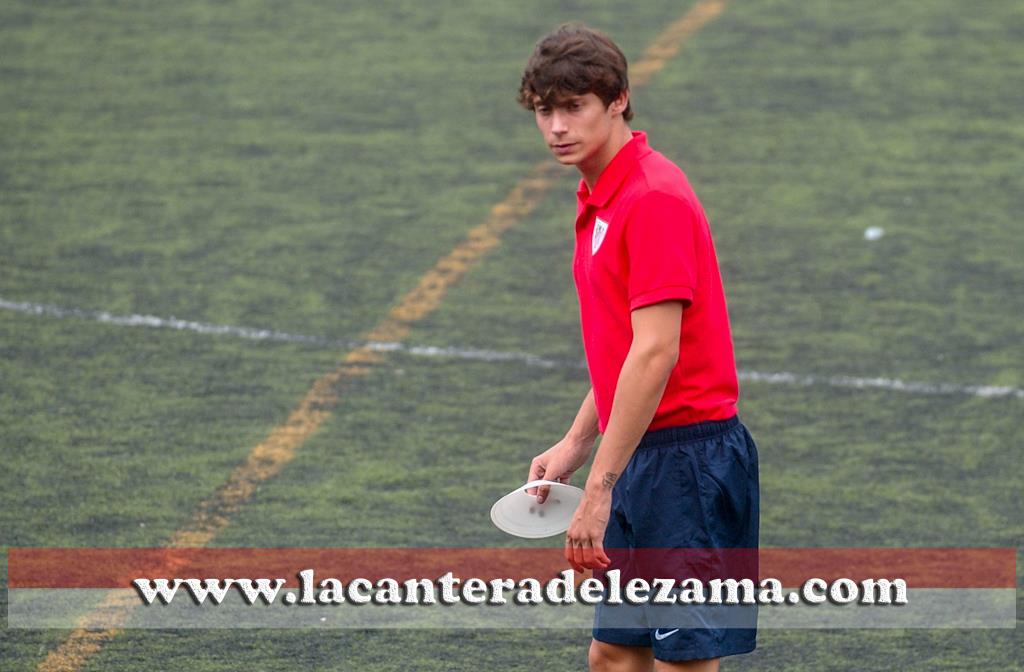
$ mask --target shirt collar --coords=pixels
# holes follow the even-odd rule
[[[585,180],[581,179],[577,192],[577,196],[581,205],[592,205],[598,207],[604,207],[621,185],[639,158],[645,155],[651,151],[647,143],[647,134],[642,131],[632,131],[632,139],[621,148],[601,173],[592,194],[587,186]]]

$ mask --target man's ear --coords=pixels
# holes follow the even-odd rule
[[[616,99],[612,101],[609,107],[611,114],[621,115],[626,108],[629,102],[629,97],[630,93],[628,89],[622,91]]]

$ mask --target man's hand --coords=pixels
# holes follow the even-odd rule
[[[610,515],[612,496],[610,490],[592,493],[586,492],[574,515],[566,536],[565,557],[575,571],[581,572],[585,569],[607,568],[611,562],[603,547],[603,542]]]
[[[588,460],[593,444],[593,440],[577,440],[567,436],[552,447],[532,460],[529,472],[528,481],[542,479],[564,483],[569,481],[573,473],[581,467]],[[547,498],[550,488],[546,486],[531,488],[527,494],[536,494],[538,503],[543,503]]]

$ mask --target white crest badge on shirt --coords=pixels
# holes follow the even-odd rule
[[[608,222],[596,217],[592,238],[592,254],[595,254],[601,245],[605,237],[608,227]]]

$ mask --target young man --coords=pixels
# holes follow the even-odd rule
[[[630,130],[631,110],[625,56],[606,35],[580,25],[564,25],[538,42],[525,70],[519,94],[520,104],[533,111],[545,143],[558,161],[580,171],[573,271],[579,297],[582,332],[592,386],[566,436],[532,461],[528,478],[565,481],[589,459],[597,434],[604,434],[584,488],[584,496],[567,533],[565,555],[575,570],[596,569],[598,575],[639,555],[635,549],[756,549],[758,542],[758,461],[755,443],[736,416],[738,386],[725,300],[712,239],[705,215],[682,170],[648,146],[646,134]],[[608,606],[598,605],[590,653],[591,670],[717,670],[720,656],[749,652],[755,647],[756,615],[748,628],[726,627],[724,623],[701,621],[706,627],[667,627],[649,615],[634,629],[613,620]],[[541,502],[548,494],[540,488],[536,495]]]

